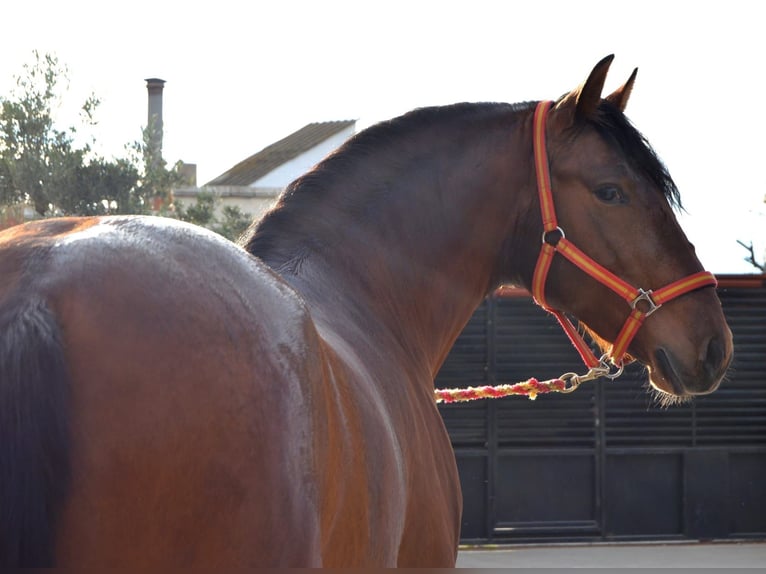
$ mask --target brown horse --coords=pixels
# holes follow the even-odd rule
[[[115,566],[453,566],[456,557],[461,511],[460,487],[450,443],[433,398],[433,379],[454,341],[481,299],[503,282],[530,287],[543,233],[533,157],[533,104],[462,104],[416,111],[363,131],[286,189],[274,210],[253,227],[241,248],[197,227],[157,218],[46,219],[0,233],[0,558],[2,565]],[[703,270],[672,212],[678,193],[664,166],[622,113],[635,77],[605,99],[600,97],[611,56],[598,64],[582,86],[554,102],[544,126],[555,207],[567,238],[598,263],[630,284],[653,290]],[[714,289],[705,286],[671,300],[647,319],[627,351],[648,366],[652,386],[671,395],[686,396],[714,391],[730,361],[733,343]],[[577,317],[606,341],[614,341],[630,310],[623,298],[564,258],[554,258],[546,281],[545,302]]]

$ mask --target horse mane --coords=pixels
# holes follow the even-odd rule
[[[321,234],[315,233],[317,226],[338,225],[338,217],[327,218],[327,211],[352,213],[356,218],[370,216],[374,211],[370,206],[390,192],[389,184],[379,181],[387,166],[406,161],[403,154],[409,149],[418,152],[418,134],[435,129],[448,129],[452,126],[474,122],[506,112],[514,112],[531,107],[532,103],[515,104],[493,103],[460,103],[452,105],[419,108],[398,117],[378,123],[356,134],[305,174],[299,177],[287,186],[274,207],[260,221],[254,222],[239,242],[249,252],[274,266],[297,265],[309,252],[321,249]],[[293,238],[286,242],[287,232]]]
[[[602,100],[595,117],[589,122],[606,141],[615,146],[620,150],[634,170],[641,173],[663,193],[670,205],[678,209],[682,209],[680,193],[667,168],[649,142],[644,136],[618,108],[606,100]]]
[[[430,129],[447,129],[461,122],[474,122],[496,116],[498,112],[511,113],[532,109],[538,102],[524,102],[515,104],[485,103],[461,103],[445,106],[419,108],[398,117],[378,123],[356,134],[305,174],[299,177],[286,187],[275,206],[259,222],[254,222],[240,240],[240,244],[249,252],[281,271],[298,267],[311,252],[322,251],[327,235],[316,231],[339,224],[338,212],[347,212],[357,219],[372,215],[375,201],[383,199],[390,190],[388,184],[378,180],[388,165],[403,161],[402,151],[417,146],[417,134]],[[647,140],[618,108],[603,99],[595,117],[588,122],[607,142],[619,149],[634,170],[643,174],[661,191],[672,206],[681,208],[680,194],[666,167]]]

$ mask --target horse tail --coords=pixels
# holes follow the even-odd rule
[[[69,450],[69,417],[68,413],[69,383],[59,326],[49,306],[39,298],[20,302],[17,296],[0,306],[0,567],[53,566],[55,559],[55,521],[68,490],[70,473]]]

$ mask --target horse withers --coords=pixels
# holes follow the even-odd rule
[[[533,287],[545,306],[578,319],[605,344],[606,356],[621,364],[612,347],[637,307],[642,314],[623,351],[646,365],[656,392],[684,398],[716,389],[732,357],[732,340],[714,288],[672,213],[679,194],[664,165],[622,113],[636,76],[602,100],[601,95],[611,56],[598,63],[583,85],[548,106],[537,130],[545,135],[544,162],[535,169],[536,104],[465,104],[417,110],[359,133],[285,190],[274,209],[252,227],[240,247],[197,227],[149,216],[42,220],[0,232],[0,562],[6,566],[452,566],[456,558],[461,514],[460,486],[451,445],[433,398],[433,378],[479,301],[503,282]],[[548,177],[557,220],[552,234],[538,190],[538,177]],[[666,288],[690,277],[704,279],[671,299]],[[565,257],[549,257],[540,280],[541,239]],[[634,288],[665,297],[631,299]]]

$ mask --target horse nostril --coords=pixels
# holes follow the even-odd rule
[[[663,391],[679,396],[702,395],[711,393],[717,389],[731,361],[732,356],[731,352],[730,339],[716,336],[710,338],[705,346],[703,342],[696,363],[692,357],[687,357],[687,363],[680,361],[672,352],[661,347],[654,351],[654,367],[664,381],[664,386],[660,385]],[[658,379],[654,379],[654,384],[660,384]]]
[[[697,380],[695,392],[702,394],[711,393],[717,389],[731,361],[731,354],[725,339],[716,336],[709,339],[704,355],[701,359],[699,365],[699,377]]]
[[[719,337],[712,337],[709,342],[706,350],[706,354],[702,361],[702,368],[704,373],[709,380],[716,380],[721,377],[728,366],[727,356],[725,344]]]
[[[663,348],[658,348],[654,354],[657,367],[660,373],[665,380],[671,387],[672,393],[678,396],[682,396],[686,394],[685,387],[678,373],[675,368],[670,354]],[[662,389],[670,393],[671,389]]]

